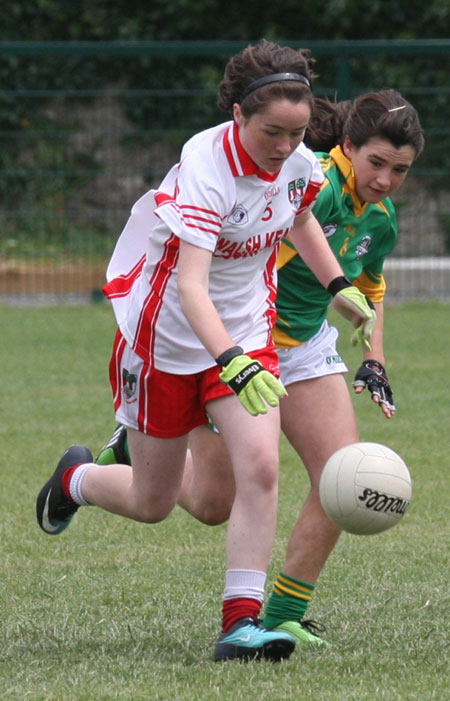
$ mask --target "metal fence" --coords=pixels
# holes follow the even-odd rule
[[[216,86],[228,58],[250,42],[78,42],[74,43],[0,42],[0,303],[99,300],[107,262],[133,202],[148,188],[157,185],[163,174],[177,160],[180,147],[189,135],[224,119],[216,107]],[[427,137],[426,154],[418,160],[396,200],[400,232],[398,247],[385,268],[391,300],[428,297],[450,299],[450,135],[449,109],[450,40],[428,41],[333,41],[289,42],[293,47],[309,46],[317,61],[316,93],[345,100],[370,89],[396,87],[418,108]]]

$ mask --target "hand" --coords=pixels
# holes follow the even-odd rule
[[[333,296],[332,304],[341,315],[348,320],[355,326],[357,330],[351,338],[351,344],[356,345],[359,341],[369,350],[371,350],[370,340],[376,323],[376,314],[374,306],[370,299],[368,298],[344,276],[338,276],[331,281],[327,289]]]
[[[385,370],[381,363],[375,360],[365,360],[357,372],[353,382],[353,386],[356,393],[361,393],[366,386],[371,393],[373,401],[379,405],[387,418],[391,418],[394,414],[396,410],[394,403],[392,389]]]
[[[376,323],[376,313],[370,300],[355,286],[350,285],[341,289],[335,294],[332,304],[341,315],[352,322],[356,329],[351,338],[352,345],[356,345],[361,342],[368,350],[371,350],[370,340]]]
[[[352,335],[350,340],[352,347],[360,344],[368,350],[372,350],[370,342],[376,322],[377,318],[375,310],[372,310],[372,317],[365,322],[360,325]]]
[[[253,416],[260,414],[266,414],[268,410],[264,401],[273,408],[279,405],[279,398],[287,394],[283,385],[274,375],[265,369],[260,362],[244,354],[233,357],[222,369],[219,375],[220,379],[225,383],[235,392],[245,409]]]

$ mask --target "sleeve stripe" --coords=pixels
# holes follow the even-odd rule
[[[185,205],[180,205],[180,208],[184,210],[185,209],[191,209],[191,210],[200,212],[211,216],[216,217],[220,220],[221,219],[220,215],[216,212],[212,210],[207,209],[192,205],[188,205],[184,204]]]
[[[302,213],[307,209],[311,207],[316,200],[321,189],[322,183],[317,182],[311,180],[308,185],[307,189],[302,201],[301,206],[297,213],[298,214]]]

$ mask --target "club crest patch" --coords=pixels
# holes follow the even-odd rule
[[[122,390],[125,397],[127,401],[131,400],[136,392],[137,382],[137,376],[128,372],[129,371],[123,368],[122,375]]]
[[[228,223],[235,225],[242,225],[248,222],[248,214],[246,209],[239,203],[235,208],[230,214],[227,219]]]
[[[334,235],[338,227],[338,225],[333,223],[329,223],[331,224],[328,224],[323,227],[323,231],[325,235],[326,239]]]
[[[305,190],[306,182],[304,178],[299,178],[288,183],[288,195],[290,203],[294,206],[295,209],[299,209],[303,199]]]
[[[360,242],[356,247],[356,258],[358,259],[367,254],[371,245],[372,241],[371,235],[367,235],[362,238]]]

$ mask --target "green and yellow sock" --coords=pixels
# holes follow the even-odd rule
[[[315,587],[315,585],[307,583],[289,576],[280,572],[276,581],[275,580],[273,591],[268,601],[263,620],[263,626],[271,630],[287,620],[300,621],[304,618],[307,608],[312,598]]]

